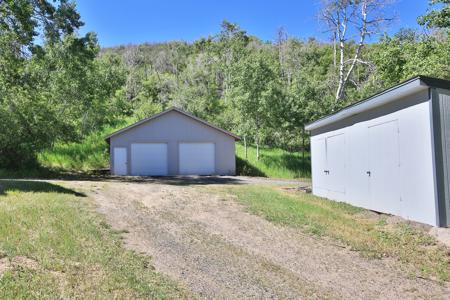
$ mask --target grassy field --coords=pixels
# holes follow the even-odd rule
[[[415,271],[411,276],[422,276],[428,278],[435,278],[442,281],[450,281],[450,249],[437,243],[435,239],[421,229],[403,222],[397,223],[390,223],[385,217],[375,216],[364,209],[360,209],[347,204],[322,199],[310,194],[288,192],[275,187],[259,186],[237,186],[225,188],[226,192],[237,197],[238,201],[247,206],[250,212],[261,216],[272,222],[287,226],[296,227],[315,235],[331,237],[355,251],[359,251],[362,255],[374,258],[391,257],[401,262]]]
[[[114,232],[99,216],[94,214],[83,195],[60,186],[44,182],[18,181],[0,180],[0,299],[50,299],[73,298],[94,299],[175,298],[184,298],[191,297],[184,290],[163,276],[155,272],[149,259],[124,249],[118,232]]]
[[[258,162],[256,159],[256,148],[252,146],[248,146],[248,154],[246,160],[244,146],[240,143],[236,143],[237,167],[239,175],[260,176],[266,177],[291,179],[298,178],[308,178],[311,176],[310,169],[310,156],[308,152],[305,153],[305,159],[304,161],[301,152],[290,152],[277,148],[270,148],[264,147],[260,149],[260,158]]]

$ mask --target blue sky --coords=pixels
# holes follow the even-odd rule
[[[317,15],[320,6],[320,0],[225,0],[221,1],[211,0],[168,0],[164,1],[142,0],[131,0],[127,1],[119,0],[102,1],[98,0],[76,0],[78,10],[85,24],[80,33],[84,34],[89,31],[93,31],[97,33],[101,45],[105,47],[123,44],[177,40],[192,41],[196,39],[217,33],[220,29],[220,24],[224,19],[237,23],[250,34],[265,40],[273,40],[276,35],[277,28],[284,27],[290,35],[302,38],[315,37],[321,40],[327,40],[327,35],[318,20]],[[399,18],[388,28],[388,33],[394,33],[401,27],[417,27],[416,17],[426,12],[428,0],[397,0],[391,7],[390,12]]]

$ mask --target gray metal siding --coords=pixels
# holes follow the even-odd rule
[[[438,196],[439,224],[446,227],[450,226],[450,90],[438,89],[431,88],[431,93],[434,123],[433,121],[435,141],[435,155],[436,181]]]
[[[179,147],[179,143],[188,142],[211,142],[215,144],[215,163],[217,175],[235,175],[235,139],[231,136],[217,130],[176,111],[171,111],[161,116],[139,125],[117,135],[111,137],[110,142],[110,157],[111,171],[114,166],[113,147],[126,147],[128,159],[128,174],[130,174],[131,162],[131,143],[168,143],[168,171],[169,175],[175,175],[179,174],[179,156],[178,151]]]

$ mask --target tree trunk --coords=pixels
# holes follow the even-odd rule
[[[245,134],[244,137],[244,142],[245,156],[246,161],[248,157],[247,155],[248,151],[247,150],[247,142]]]
[[[339,100],[343,98],[345,83],[345,77],[344,70],[345,66],[344,65],[345,45],[343,40],[341,37],[339,45],[340,49],[340,57],[339,68],[339,72],[338,77],[339,75],[338,86],[335,98],[337,100]]]
[[[256,138],[256,160],[259,161],[259,140],[260,139]]]
[[[346,72],[345,69],[345,63],[344,59],[345,55],[345,38],[347,27],[349,21],[345,15],[344,19],[341,21],[338,19],[337,27],[338,25],[338,33],[340,53],[339,72],[339,80],[335,98],[337,102],[344,97],[345,91],[345,87],[350,78],[355,67],[358,61],[360,61],[361,52],[364,45],[366,35],[368,34],[367,29],[368,24],[367,17],[367,0],[363,0],[361,3],[361,28],[359,28],[359,41],[353,59],[350,60],[351,62],[350,66]],[[339,27],[343,28],[341,32]]]
[[[333,41],[333,64],[334,68],[336,68],[337,62],[337,54],[336,37],[337,35],[335,31]]]

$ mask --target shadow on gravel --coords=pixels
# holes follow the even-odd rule
[[[88,179],[98,181],[121,182],[138,183],[147,184],[163,184],[180,186],[199,185],[231,184],[245,184],[245,181],[231,176],[144,176],[140,177],[134,176],[118,177],[120,176],[108,176],[110,177],[99,178],[99,177]],[[85,179],[77,179],[80,180],[87,180]]]
[[[245,181],[236,177],[230,176],[114,176],[109,174],[109,170],[104,169],[100,170],[95,170],[87,172],[73,172],[54,169],[47,169],[43,168],[41,169],[11,171],[3,169],[0,169],[0,181],[7,181],[16,182],[16,186],[27,186],[20,183],[30,183],[30,189],[36,188],[39,189],[38,184],[32,186],[31,182],[38,182],[35,180],[56,180],[79,181],[96,181],[119,182],[142,183],[151,183],[175,185],[183,186],[196,185],[225,184],[244,184]],[[45,190],[45,186],[40,188]]]

